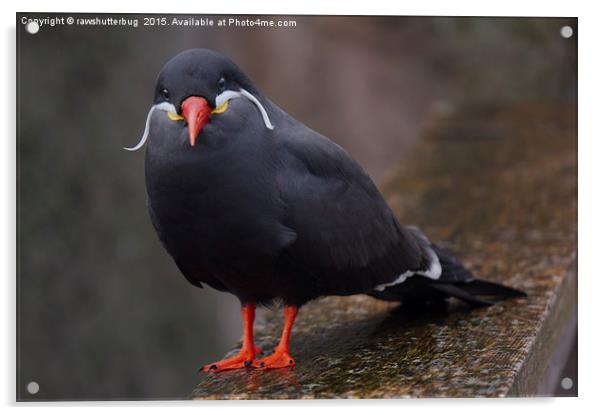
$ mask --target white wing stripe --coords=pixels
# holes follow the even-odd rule
[[[403,283],[410,277],[417,274],[433,279],[439,279],[442,273],[442,268],[439,259],[433,249],[427,248],[430,260],[429,269],[420,271],[407,271],[399,275],[395,280],[391,282],[378,285],[373,290],[380,291],[384,291],[388,287]]]

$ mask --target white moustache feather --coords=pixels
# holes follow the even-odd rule
[[[266,110],[257,98],[246,90],[241,88],[239,91],[228,90],[223,92],[216,97],[216,108],[221,106],[231,99],[241,97],[247,98],[250,101],[257,107],[267,129],[271,130],[275,129],[270,120]],[[166,102],[162,102],[151,107],[148,113],[143,134],[138,143],[133,147],[124,147],[125,150],[130,151],[136,151],[143,147],[148,137],[150,130],[150,122],[152,114],[155,110],[159,110],[176,114],[177,112],[175,107],[173,104]]]

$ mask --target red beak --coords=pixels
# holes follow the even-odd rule
[[[190,141],[190,145],[194,147],[196,140],[202,129],[209,121],[212,109],[204,98],[196,96],[190,96],[182,102],[182,115],[186,120],[188,125]]]

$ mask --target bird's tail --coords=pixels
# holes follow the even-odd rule
[[[368,294],[374,297],[390,301],[399,301],[410,304],[430,303],[440,301],[452,297],[457,298],[474,306],[485,306],[492,305],[510,298],[526,296],[524,292],[500,284],[479,279],[456,258],[448,251],[430,242],[421,233],[418,234],[427,245],[436,255],[441,266],[441,274],[437,280],[418,275],[414,275],[401,284],[393,285],[380,292],[374,291]],[[410,230],[415,233],[420,232],[417,228]]]
[[[472,281],[462,282],[453,282],[449,283],[443,282],[431,282],[430,286],[437,291],[447,296],[457,298],[474,306],[485,306],[492,305],[510,298],[526,296],[526,293],[504,285],[474,278]]]
[[[481,306],[492,305],[504,300],[516,297],[527,296],[524,292],[496,283],[475,278],[471,271],[469,270],[448,251],[441,248],[434,243],[430,246],[435,252],[438,257],[442,267],[442,276],[437,280],[430,282],[431,287],[437,291],[447,296],[455,297],[468,303],[475,306]]]

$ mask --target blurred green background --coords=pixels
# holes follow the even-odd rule
[[[380,184],[402,155],[418,140],[431,112],[440,112],[464,102],[576,102],[577,19],[540,18],[355,17],[277,16],[263,18],[297,21],[293,28],[142,27],[143,15],[131,15],[139,19],[139,27],[67,26],[43,27],[36,35],[26,33],[20,17],[40,18],[48,15],[32,13],[17,15],[18,113],[18,395],[20,399],[147,399],[186,397],[198,380],[197,367],[221,357],[240,336],[238,302],[233,296],[190,286],[161,247],[146,213],[143,151],[132,154],[121,149],[138,142],[152,98],[155,78],[166,60],[186,48],[211,47],[231,57],[247,73],[263,93],[296,118],[345,147]],[[24,389],[30,380],[40,383],[40,392],[33,397]],[[569,24],[575,32],[571,38],[562,38],[560,29]]]

